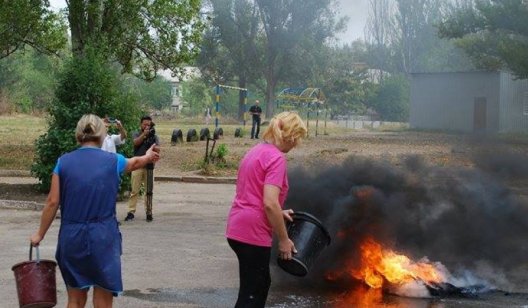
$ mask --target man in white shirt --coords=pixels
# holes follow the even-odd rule
[[[108,152],[116,153],[116,146],[123,144],[127,135],[126,131],[119,120],[106,117],[103,120],[107,128],[107,129],[113,124],[115,124],[119,131],[119,134],[107,134],[103,142],[101,149]]]

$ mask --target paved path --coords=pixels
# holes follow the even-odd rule
[[[155,185],[154,196],[154,222],[146,223],[142,205],[139,204],[135,221],[122,223],[121,230],[123,237],[123,274],[125,293],[114,301],[116,307],[138,308],[147,307],[233,307],[238,289],[238,265],[235,257],[224,239],[225,220],[235,188],[233,184],[206,184],[158,181]],[[374,298],[368,293],[362,294],[352,292],[329,297],[314,289],[302,291],[306,280],[289,278],[285,280],[276,267],[272,266],[273,281],[268,301],[268,307],[363,307],[366,302],[372,307],[414,308],[431,307],[528,307],[528,294],[496,292],[483,295],[478,298],[413,299],[384,295],[382,299]],[[16,287],[11,267],[16,263],[27,260],[29,237],[39,224],[40,211],[25,209],[6,208],[0,205],[0,308],[17,307]],[[56,219],[41,245],[41,258],[54,260],[55,246],[60,222]],[[58,307],[65,307],[67,297],[60,273],[57,271]],[[126,202],[119,202],[117,206],[119,218],[124,218],[126,211]],[[25,179],[10,178],[9,181],[30,181]],[[528,286],[526,279],[520,279],[520,284]]]
[[[226,215],[234,192],[234,184],[205,184],[160,182],[155,185],[154,198],[154,222],[146,223],[142,205],[138,205],[138,212],[134,221],[122,223],[121,230],[123,237],[123,274],[125,293],[115,301],[116,307],[231,307],[237,293],[237,262],[223,235]],[[16,290],[11,266],[28,258],[28,240],[31,233],[38,227],[40,211],[8,209],[0,209],[0,242],[1,252],[0,265],[3,270],[0,271],[0,307],[15,307],[17,302]],[[53,260],[58,230],[60,223],[56,219],[41,245],[41,257]],[[64,307],[66,298],[65,289],[59,272],[57,278],[59,302],[57,307]],[[121,202],[117,205],[119,218],[125,217],[127,203]]]

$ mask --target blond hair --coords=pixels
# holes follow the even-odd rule
[[[274,116],[271,120],[263,135],[263,139],[268,142],[274,144],[279,147],[286,143],[294,144],[294,146],[298,145],[301,139],[306,137],[307,129],[301,117],[296,112],[283,112]]]
[[[102,119],[96,115],[90,114],[86,114],[81,117],[77,124],[76,129],[76,139],[78,143],[82,144],[88,142],[96,142],[101,145],[105,136],[107,132],[106,127]]]

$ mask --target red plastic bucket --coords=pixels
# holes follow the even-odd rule
[[[50,260],[40,260],[38,245],[36,248],[37,254],[37,259],[32,261],[32,250],[33,246],[30,246],[29,261],[27,261],[15,264],[12,268],[15,277],[19,302],[19,306],[25,308],[42,308],[53,307],[57,304],[56,287],[56,276],[55,271],[57,263]]]

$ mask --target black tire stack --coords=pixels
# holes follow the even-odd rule
[[[210,138],[210,132],[209,128],[202,128],[200,132],[200,139],[199,137],[200,141],[208,140],[206,139],[209,138]]]
[[[235,138],[242,138],[243,136],[242,129],[240,128],[236,128],[235,131]]]
[[[179,143],[183,143],[183,133],[181,129],[174,129],[172,133],[171,140],[171,145],[175,145]]]
[[[214,131],[213,135],[213,139],[217,140],[221,138],[219,137],[223,137],[223,129],[221,128],[216,128]]]
[[[188,133],[187,131],[187,136],[186,141],[189,142],[195,142],[199,140],[199,137],[195,129],[189,129]]]

